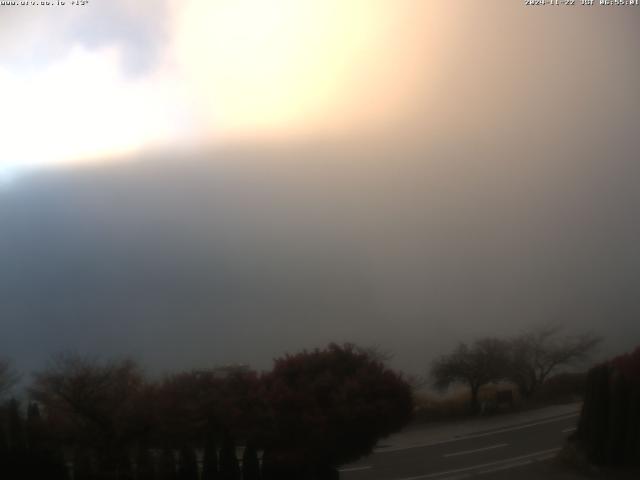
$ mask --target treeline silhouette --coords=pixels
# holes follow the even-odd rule
[[[455,384],[466,385],[470,393],[469,410],[474,413],[480,410],[479,392],[482,387],[492,383],[507,382],[515,386],[521,399],[531,400],[542,387],[549,386],[547,382],[559,368],[578,365],[588,359],[591,354],[601,341],[600,337],[589,332],[573,335],[562,335],[562,328],[555,326],[541,326],[511,338],[486,337],[478,339],[469,344],[461,342],[451,353],[441,356],[433,362],[430,373],[433,385],[440,390],[445,390]]]
[[[29,404],[21,406],[15,399],[6,403],[0,414],[0,477],[9,479],[42,478],[53,480],[156,480],[338,479],[338,467],[371,452],[378,440],[403,427],[410,419],[413,408],[411,388],[402,376],[386,367],[372,352],[349,344],[341,345],[331,344],[326,349],[289,355],[276,360],[272,371],[260,374],[245,367],[227,367],[177,373],[153,382],[145,377],[137,364],[131,360],[99,361],[73,354],[60,355],[45,369],[37,373],[28,389]]]

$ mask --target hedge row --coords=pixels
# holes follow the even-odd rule
[[[640,466],[640,347],[632,353],[619,357],[610,362],[593,367],[588,373],[585,399],[576,435],[577,440],[586,453],[589,460],[597,465],[616,466]]]

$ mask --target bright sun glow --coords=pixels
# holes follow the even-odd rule
[[[419,59],[411,55],[421,48],[398,41],[410,26],[407,21],[408,10],[399,4],[377,0],[272,0],[192,0],[177,16],[176,56],[188,83],[194,86],[195,93],[201,100],[201,110],[214,131],[224,135],[288,135],[331,128],[344,130],[346,126],[374,120],[398,105],[417,80],[411,65]]]
[[[168,133],[167,114],[155,100],[161,93],[149,87],[158,85],[148,81],[139,83],[124,80],[119,72],[120,66],[117,49],[108,49],[92,52],[77,47],[72,50],[66,59],[43,70],[20,74],[0,69],[0,105],[6,114],[0,116],[0,131],[4,132],[0,150],[0,164],[4,165],[4,171],[20,166],[92,160],[126,154],[160,139]]]
[[[121,59],[122,44],[93,49],[70,44],[66,54],[16,70],[0,64],[0,131],[4,132],[0,148],[0,174],[6,179],[25,166],[107,160],[160,144],[196,144],[246,137],[274,138],[363,130],[373,124],[390,123],[398,112],[407,110],[416,88],[424,89],[425,65],[437,65],[432,35],[444,21],[441,15],[421,15],[424,2],[377,0],[186,0],[169,4],[168,34],[159,60],[151,71],[138,76],[125,73]]]

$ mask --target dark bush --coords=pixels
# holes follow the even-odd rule
[[[178,475],[178,480],[198,480],[198,471],[197,458],[194,449],[185,445],[180,450],[179,454]]]
[[[333,478],[338,466],[370,453],[379,439],[403,427],[411,417],[413,407],[412,388],[402,377],[386,367],[375,353],[349,345],[330,345],[327,349],[301,353],[276,360],[272,373],[259,375],[245,367],[227,367],[176,374],[154,383],[148,381],[133,361],[101,361],[73,354],[59,356],[44,370],[37,374],[29,392],[35,403],[28,404],[26,419],[17,401],[0,408],[0,470],[11,479],[25,476],[61,480],[67,476],[67,460],[71,476],[76,480],[226,480],[286,479]],[[242,472],[236,454],[236,443],[245,446]],[[204,448],[201,476],[197,462],[196,451]],[[258,458],[258,449],[263,451],[263,466]]]
[[[584,397],[586,386],[587,373],[561,373],[549,378],[540,386],[534,395],[533,401],[546,404],[553,403],[561,403],[578,401]]]
[[[402,428],[410,419],[413,408],[411,387],[403,378],[352,345],[330,345],[327,349],[287,356],[276,361],[273,371],[265,377],[266,399],[273,417],[276,434],[272,434],[265,447],[266,469],[274,471],[273,475],[287,475],[283,469],[299,474],[310,469],[334,467],[354,460],[371,452],[378,440]]]
[[[236,455],[236,445],[232,436],[227,431],[223,438],[219,456],[219,478],[222,480],[240,480],[241,474],[238,459]]]
[[[149,450],[145,444],[139,446],[136,458],[136,480],[154,480],[155,476],[155,473],[153,465],[153,461]]]
[[[249,442],[246,447],[243,453],[242,468],[242,480],[260,480],[260,466],[258,457],[257,450],[252,442]]]
[[[175,458],[173,451],[169,448],[165,448],[161,451],[158,463],[157,476],[158,480],[177,480],[177,474]]]
[[[610,362],[594,367],[588,372],[585,399],[575,438],[591,462],[601,465],[620,466],[635,466],[640,465],[640,387],[640,347],[631,354],[621,356]]]
[[[210,433],[205,438],[203,462],[202,480],[216,480],[219,478],[218,471],[218,460],[217,447],[214,436]]]

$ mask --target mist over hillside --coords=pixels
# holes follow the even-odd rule
[[[617,169],[637,170],[631,162],[609,163],[610,174],[565,165],[496,172],[503,160],[492,151],[475,150],[477,168],[463,161],[468,152],[432,147],[427,158],[422,150],[380,143],[378,150],[337,143],[318,146],[265,145],[260,151],[231,147],[183,158],[146,158],[122,165],[36,172],[3,189],[0,202],[2,271],[0,293],[3,309],[2,349],[24,369],[37,368],[53,352],[70,349],[106,355],[134,354],[152,371],[237,362],[267,369],[272,358],[284,352],[340,340],[382,345],[394,352],[393,366],[421,374],[430,360],[459,341],[483,334],[514,334],[535,324],[554,322],[575,330],[593,329],[607,338],[602,354],[630,347],[640,334],[634,278],[640,271],[640,259],[635,252],[640,230],[631,219],[638,204],[630,173],[620,176]],[[314,162],[299,161],[313,151]]]

